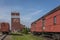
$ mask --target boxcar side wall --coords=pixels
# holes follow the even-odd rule
[[[45,30],[43,31],[48,32],[60,32],[60,20],[59,22],[60,18],[60,10],[57,11],[45,17]],[[54,24],[54,17],[56,17],[56,24]]]
[[[1,23],[1,32],[9,32],[9,24],[8,23],[4,23],[4,26],[3,23]]]
[[[32,32],[34,30],[36,32],[41,32],[39,33],[43,32],[47,32],[45,33],[49,32],[47,33],[52,32],[60,32],[60,6],[56,8],[49,12],[47,13],[49,14],[47,14],[35,21],[36,23],[34,27],[32,24],[31,28]]]
[[[35,30],[35,24],[33,24],[35,23],[31,24],[31,32],[34,32]]]
[[[36,32],[42,32],[42,20],[40,20],[36,22],[36,30],[35,28]]]

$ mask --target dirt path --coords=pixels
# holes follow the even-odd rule
[[[11,35],[9,35],[3,40],[11,40]]]

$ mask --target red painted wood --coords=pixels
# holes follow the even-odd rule
[[[53,12],[49,15],[43,17],[43,18],[38,19],[40,20],[34,21],[36,22],[35,27],[32,25],[31,26],[31,31],[33,31],[33,30],[37,32],[60,32],[60,9],[58,10]],[[45,29],[41,29],[43,28],[42,25],[42,20],[44,17],[45,20],[45,21],[44,25]],[[54,24],[54,18],[56,15],[56,24]]]
[[[9,32],[10,29],[8,28],[10,27],[9,23],[1,23],[1,32]]]

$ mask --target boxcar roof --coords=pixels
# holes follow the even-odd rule
[[[60,4],[59,6],[55,8],[43,16],[37,20],[32,23],[34,23],[40,20],[41,19],[42,19],[47,16],[59,10],[60,10]]]

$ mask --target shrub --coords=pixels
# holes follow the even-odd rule
[[[22,31],[23,34],[28,34],[29,30],[28,32],[28,28],[24,28]]]

